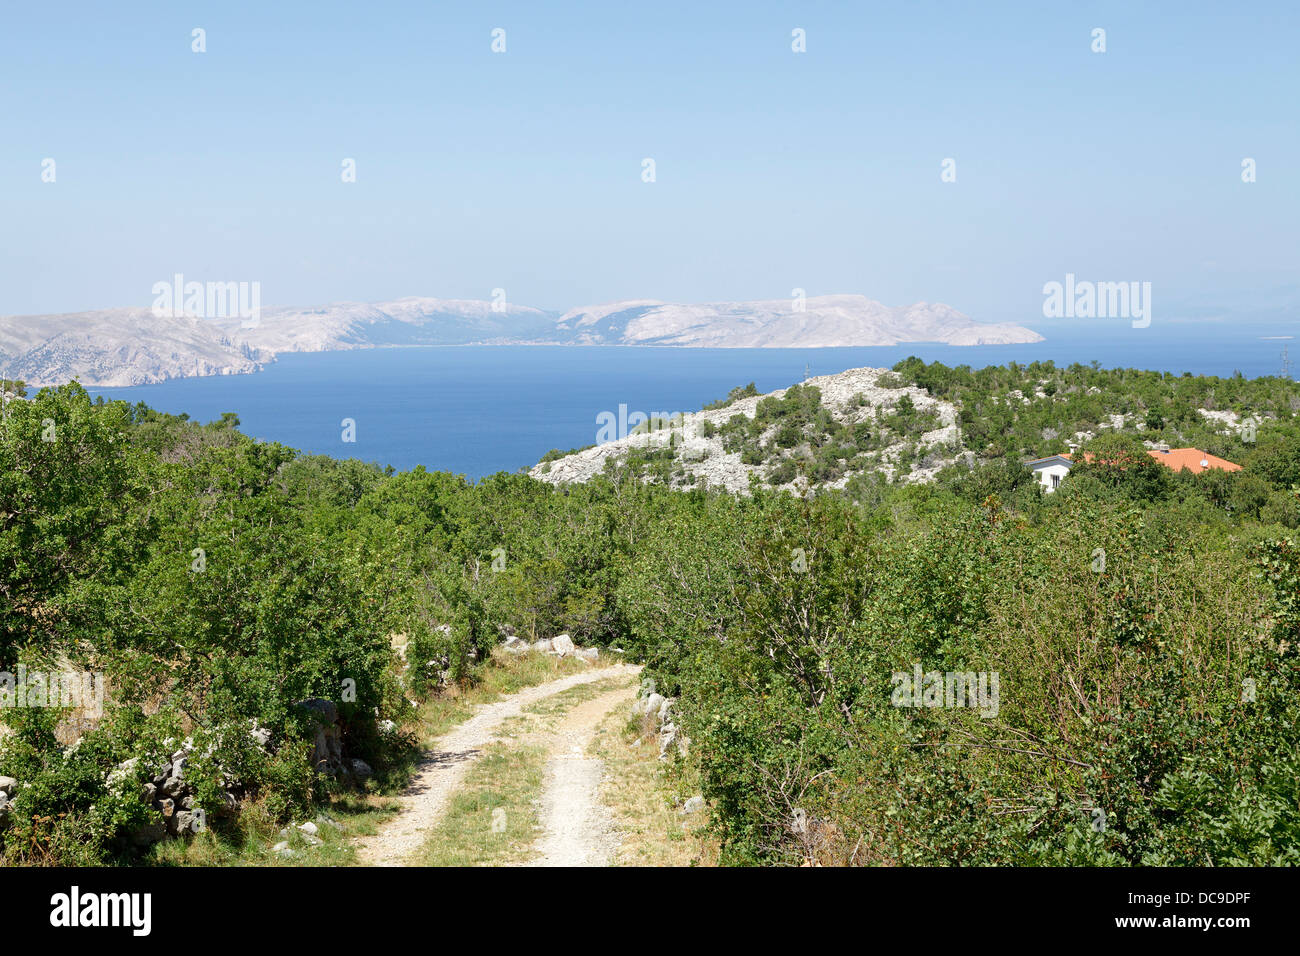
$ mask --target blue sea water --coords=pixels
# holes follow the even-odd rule
[[[1061,365],[1098,361],[1102,367],[1126,367],[1227,376],[1239,371],[1248,377],[1279,374],[1284,341],[1262,337],[1281,334],[1277,328],[1254,330],[1188,323],[1136,330],[1116,326],[1041,330],[1049,340],[1031,345],[960,347],[924,344],[868,348],[800,349],[686,349],[682,348],[489,346],[404,348],[284,355],[259,374],[171,380],[158,385],[90,390],[206,422],[236,412],[244,433],[305,451],[377,462],[405,470],[417,465],[477,477],[533,465],[546,451],[594,444],[602,411],[689,412],[752,380],[761,392],[785,387],[804,378],[862,366],[887,367],[910,355],[951,365],[982,366],[1052,360]],[[343,419],[355,420],[355,443],[343,442]]]

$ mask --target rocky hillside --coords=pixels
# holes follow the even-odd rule
[[[523,343],[548,337],[556,320],[553,312],[503,302],[496,306],[488,301],[410,297],[382,303],[338,303],[316,308],[268,308],[261,311],[260,320],[253,326],[237,317],[214,320],[231,339],[265,353],[334,351],[372,347]]]
[[[701,411],[639,424],[630,434],[564,455],[554,453],[531,470],[532,477],[555,484],[587,481],[609,469],[621,467],[677,487],[720,486],[734,492],[748,491],[751,480],[799,491],[811,486],[842,487],[856,474],[875,472],[908,482],[928,481],[961,453],[956,407],[902,381],[888,369],[862,368],[810,379],[792,387],[761,396],[751,388],[733,390],[729,398]]]
[[[19,317],[0,317],[0,375],[37,386],[62,384],[75,378],[84,384],[110,387],[157,383],[170,378],[246,373],[260,370],[273,355],[231,338],[221,327],[195,318],[156,317],[150,310],[121,308],[81,313]]]
[[[945,304],[921,302],[902,307],[889,307],[861,295],[832,295],[807,298],[796,308],[792,299],[694,304],[673,304],[647,300],[619,302],[573,310],[561,316],[556,329],[571,333],[579,343],[733,348],[889,346],[907,342],[941,342],[952,345],[1016,344],[1042,341],[1042,337],[1028,329],[1008,323],[984,325]]]
[[[263,308],[255,320],[236,315],[211,319],[180,315],[156,314],[148,308],[123,308],[71,314],[0,317],[0,375],[20,379],[33,386],[56,385],[75,379],[86,385],[113,387],[155,383],[174,378],[255,372],[284,352],[313,352],[414,345],[500,344],[546,339],[552,334],[555,314],[507,304],[501,312],[485,301],[409,298],[377,304],[339,303],[317,308]]]

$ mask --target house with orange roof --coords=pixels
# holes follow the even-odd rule
[[[1233,472],[1241,470],[1242,466],[1227,460],[1206,453],[1194,448],[1180,448],[1176,449],[1158,448],[1148,450],[1148,454],[1175,472],[1185,469],[1190,471],[1194,474],[1213,469]]]
[[[1207,470],[1241,471],[1240,465],[1194,448],[1184,448],[1170,449],[1165,445],[1147,451],[1150,456],[1175,472],[1185,469],[1196,475]],[[1034,471],[1037,480],[1048,494],[1059,488],[1060,480],[1068,474],[1075,463],[1069,452],[1025,462],[1025,466]],[[1085,454],[1085,460],[1091,460],[1091,454]]]

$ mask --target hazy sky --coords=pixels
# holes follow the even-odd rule
[[[180,271],[188,279],[261,281],[264,306],[429,295],[487,299],[500,286],[513,302],[553,309],[633,297],[699,301],[858,292],[892,305],[941,300],[983,321],[1041,321],[1042,285],[1072,272],[1086,280],[1151,282],[1158,317],[1292,311],[1300,299],[1300,4],[1027,2],[735,3],[338,3],[324,2],[4,3],[0,36],[0,314],[151,304],[151,285]],[[206,30],[206,53],[191,52],[193,28]],[[341,182],[343,159],[356,160],[357,182]],[[491,52],[493,29],[505,29],[506,53]],[[806,53],[791,51],[793,29],[806,30]],[[642,182],[642,159],[655,160],[657,182]],[[956,183],[940,181],[944,159],[955,159]],[[1257,182],[1242,182],[1242,162],[1256,160]],[[1092,52],[1095,27],[1106,29],[1106,52]],[[55,183],[41,182],[44,159],[55,160]]]

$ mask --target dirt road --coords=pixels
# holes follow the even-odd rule
[[[363,865],[404,866],[420,848],[430,828],[434,826],[469,767],[493,739],[503,720],[520,715],[524,707],[578,685],[636,674],[640,668],[621,664],[570,676],[525,689],[493,703],[481,706],[473,716],[439,739],[418,766],[412,783],[399,799],[400,811],[375,834],[358,840],[357,861]],[[571,748],[585,749],[598,722],[621,700],[631,700],[635,695],[634,685],[576,706],[565,717],[555,739],[570,747],[567,756],[552,752],[542,810],[545,833],[539,845],[542,865],[572,865],[591,860],[590,866],[608,862],[616,842],[594,796],[600,779],[599,761],[581,759]]]
[[[609,866],[618,848],[618,837],[610,812],[599,802],[598,793],[604,770],[603,761],[586,754],[597,728],[611,710],[629,703],[637,696],[636,684],[629,685],[578,705],[566,714],[560,726],[551,737],[545,787],[542,797],[540,815],[544,833],[537,845],[539,856],[529,864],[535,866]]]

